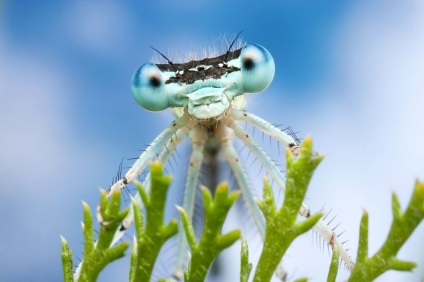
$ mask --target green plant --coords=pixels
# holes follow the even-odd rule
[[[95,281],[103,268],[108,264],[125,255],[125,251],[128,247],[129,243],[125,242],[113,247],[111,245],[115,233],[120,224],[130,210],[128,208],[120,212],[120,192],[115,190],[108,201],[106,192],[101,190],[101,198],[97,212],[100,225],[100,229],[97,242],[95,244],[93,233],[94,233],[92,216],[88,205],[83,201],[84,215],[84,223],[82,226],[84,237],[84,261],[79,272],[79,277],[78,281]],[[72,254],[66,241],[62,236],[62,258],[64,277],[64,281],[73,281],[72,272]]]
[[[360,229],[360,236],[356,264],[348,281],[371,281],[385,272],[389,270],[410,271],[417,266],[414,262],[402,261],[396,257],[397,253],[411,235],[415,228],[420,224],[424,217],[424,183],[416,181],[412,196],[408,205],[403,213],[402,213],[399,201],[395,193],[392,194],[392,207],[393,219],[389,233],[386,240],[381,247],[372,257],[368,257],[368,214],[365,210],[361,220]]]
[[[178,232],[178,224],[176,220],[172,220],[166,225],[164,225],[164,211],[167,191],[172,179],[163,175],[162,167],[158,162],[151,166],[151,185],[155,188],[150,190],[150,196],[146,193],[140,183],[135,184],[144,204],[146,212],[146,222],[144,225],[143,215],[139,206],[133,197],[132,200],[135,223],[136,234],[131,254],[130,281],[148,281],[152,273],[155,262],[161,248],[166,241]]]
[[[295,219],[304,198],[310,180],[315,169],[323,158],[313,152],[311,138],[306,138],[301,146],[299,156],[295,157],[287,150],[287,177],[284,203],[280,208],[276,206],[273,193],[267,180],[264,181],[264,198],[258,204],[264,215],[266,222],[266,234],[262,253],[253,277],[253,281],[269,281],[281,259],[292,242],[300,235],[312,228],[322,215],[318,213],[300,222]],[[203,188],[203,194],[205,214],[205,222],[203,232],[198,240],[194,234],[192,223],[182,208],[178,208],[183,222],[184,232],[191,249],[191,258],[184,276],[186,281],[203,281],[212,262],[221,251],[241,238],[241,261],[240,282],[248,281],[252,270],[252,265],[248,260],[248,246],[238,229],[223,235],[221,230],[228,211],[238,196],[238,192],[228,193],[228,184],[220,184],[213,197],[207,188]],[[151,187],[149,195],[139,183],[136,184],[145,208],[145,220],[136,200],[132,199],[136,233],[132,249],[129,281],[149,281],[155,261],[162,246],[167,240],[178,232],[178,225],[175,219],[165,226],[163,219],[166,195],[171,179],[164,175],[161,165],[157,162],[151,165]],[[417,267],[415,263],[401,260],[396,257],[399,250],[424,218],[424,183],[417,181],[410,201],[403,213],[395,193],[392,199],[393,222],[387,238],[380,250],[373,257],[368,257],[368,215],[365,210],[360,225],[360,238],[356,262],[348,281],[371,281],[389,269],[407,271]],[[87,204],[83,203],[84,211],[84,220],[83,229],[85,245],[84,250],[84,257],[78,281],[95,281],[101,271],[106,265],[123,256],[130,243],[125,242],[113,247],[110,246],[114,235],[121,221],[130,212],[128,208],[120,212],[120,191],[114,191],[109,201],[104,191],[101,191],[101,198],[97,212],[100,228],[97,242],[94,244],[92,215]],[[64,278],[66,282],[74,281],[72,265],[72,254],[65,240],[62,236],[62,259]],[[335,281],[339,264],[338,250],[334,246],[327,281]],[[307,281],[306,277],[296,281]]]
[[[228,184],[220,184],[215,191],[215,199],[213,199],[209,189],[203,187],[203,195],[205,214],[205,218],[204,229],[201,238],[197,241],[191,221],[184,210],[180,207],[178,207],[183,223],[185,234],[192,252],[191,258],[188,265],[188,269],[184,276],[186,281],[196,282],[204,280],[208,271],[214,260],[220,252],[231,245],[240,238],[240,230],[234,230],[224,235],[221,235],[221,229],[224,223],[227,213],[239,195],[239,191],[228,194]]]

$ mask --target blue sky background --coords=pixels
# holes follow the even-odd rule
[[[356,249],[359,222],[363,207],[370,213],[370,253],[374,253],[385,239],[391,220],[390,201],[391,191],[396,190],[404,207],[408,202],[415,178],[424,179],[424,44],[424,4],[421,0],[398,1],[391,0],[357,1],[281,1],[98,1],[3,1],[0,7],[0,132],[0,212],[5,219],[0,230],[0,281],[62,281],[59,234],[66,237],[75,255],[81,257],[82,239],[79,222],[82,218],[81,200],[86,200],[94,208],[98,200],[98,187],[108,187],[122,157],[133,157],[173,119],[171,113],[150,113],[140,108],[131,97],[128,83],[134,71],[154,55],[149,44],[167,54],[185,54],[189,51],[201,50],[219,41],[224,34],[230,37],[242,29],[244,41],[264,45],[274,57],[276,68],[274,82],[263,94],[250,96],[248,109],[271,122],[289,124],[303,136],[309,133],[313,135],[316,149],[327,154],[310,187],[307,203],[315,211],[324,205],[333,209],[346,232],[352,249]],[[323,281],[330,257],[308,238],[297,240],[286,262],[294,277],[307,276],[316,281]],[[412,273],[387,273],[378,281],[418,281],[424,277],[424,227],[422,223],[399,254],[400,258],[417,261],[420,266]],[[108,269],[99,281],[125,281],[127,274],[126,264],[118,263]],[[306,267],[299,267],[299,256]]]

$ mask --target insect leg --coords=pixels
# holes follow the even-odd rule
[[[192,145],[192,151],[189,164],[185,186],[183,203],[183,207],[189,218],[193,218],[196,191],[198,183],[199,173],[203,160],[203,153],[208,134],[206,130],[200,126],[194,126],[189,133],[190,141]],[[188,244],[185,236],[183,230],[182,222],[180,222],[179,228],[177,248],[177,257],[173,274],[173,278],[180,280],[183,278],[188,248]]]
[[[248,178],[241,164],[240,163],[240,159],[233,145],[234,134],[229,128],[223,125],[220,125],[216,128],[215,132],[222,145],[222,149],[226,159],[234,173],[247,206],[252,216],[260,234],[263,240],[265,236],[265,222],[261,212],[259,208],[256,203],[255,198],[248,182]]]
[[[228,126],[234,130],[236,137],[243,141],[256,157],[265,168],[272,177],[277,183],[281,190],[285,191],[285,177],[278,169],[270,158],[263,150],[248,134],[240,125],[236,120],[228,121]],[[333,230],[321,218],[314,227],[324,240],[332,247],[336,245],[338,249],[340,257],[346,264],[349,269],[352,269],[354,264],[347,251],[343,244]],[[309,217],[311,212],[307,206],[303,202],[299,214],[305,217]]]
[[[226,159],[230,166],[233,171],[238,183],[247,206],[253,218],[262,239],[263,241],[265,237],[265,222],[262,213],[257,205],[251,188],[248,182],[248,178],[244,170],[242,165],[240,163],[240,159],[233,145],[233,141],[234,135],[231,129],[224,125],[220,125],[215,131],[217,136],[221,142],[223,151]],[[287,274],[282,264],[280,263],[275,274],[284,282]]]
[[[180,129],[184,127],[190,129],[194,124],[189,118],[188,114],[184,114],[173,122],[164,130],[159,134],[152,143],[140,156],[123,178],[119,180],[108,189],[107,192],[108,196],[113,190],[124,188],[127,184],[132,182],[145,170],[149,163],[156,155],[159,152],[163,149],[167,141],[171,139],[174,134]]]
[[[111,192],[117,189],[122,189],[144,171],[150,161],[156,156],[157,152],[162,151],[158,159],[164,164],[165,164],[174,151],[177,144],[182,141],[194,124],[189,120],[188,115],[183,115],[170,124],[166,129],[162,131],[156,139],[152,143],[153,145],[149,146],[140,156],[127,173],[125,177],[119,180],[115,183],[107,190],[108,196],[111,195]],[[125,231],[129,228],[133,221],[132,209],[130,207],[130,212],[124,220],[120,227],[117,231],[112,242],[111,246],[115,244],[124,235]],[[81,261],[77,267],[74,274],[74,280],[78,279],[83,261]],[[99,207],[98,205],[96,213],[99,223],[103,220],[100,215]],[[149,177],[146,178],[144,187],[149,187]],[[137,202],[141,203],[139,195],[136,195]],[[144,163],[140,162],[144,159]]]
[[[168,163],[169,159],[176,149],[177,145],[186,137],[188,133],[188,127],[184,127],[179,129],[173,137],[167,141],[167,143],[165,147],[160,154],[158,158],[159,162],[164,166]],[[132,205],[131,203],[129,213],[123,221],[120,227],[117,231],[115,235],[111,245],[114,245],[117,241],[121,239],[127,229],[132,225],[133,221],[133,212]],[[148,174],[143,182],[143,188],[147,190],[147,193],[150,189],[150,174]],[[140,208],[143,208],[143,204],[141,200],[140,195],[137,193],[134,197],[137,201]]]
[[[268,135],[272,137],[285,146],[289,146],[290,147],[299,145],[299,141],[294,138],[290,135],[279,129],[263,119],[253,114],[241,110],[231,109],[231,115],[234,119],[238,120],[242,120],[248,123],[262,131]]]

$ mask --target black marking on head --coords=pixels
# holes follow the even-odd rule
[[[126,177],[124,177],[123,180],[123,184],[126,185],[128,184],[128,181]]]
[[[120,232],[122,232],[126,230],[127,228],[123,225],[121,225],[119,229]]]
[[[228,54],[224,54],[213,58],[205,58],[201,60],[186,62],[188,63],[174,64],[173,63],[172,67],[168,64],[156,64],[156,66],[163,72],[175,71],[175,76],[169,78],[164,84],[174,83],[178,83],[193,84],[195,81],[208,79],[210,78],[217,79],[221,77],[225,74],[232,73],[230,72],[240,71],[240,68],[232,66],[230,67],[224,63],[227,57],[231,60],[239,57],[242,49],[241,48],[234,51],[230,51]],[[203,66],[212,66],[207,69]],[[191,69],[196,69],[196,71],[190,70]]]

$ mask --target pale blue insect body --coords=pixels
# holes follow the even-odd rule
[[[139,175],[145,171],[152,160],[157,158],[162,164],[166,164],[180,142],[188,136],[192,147],[185,185],[183,207],[189,217],[194,213],[195,195],[197,189],[200,169],[205,159],[204,152],[210,138],[216,139],[225,159],[230,166],[247,207],[262,239],[265,235],[265,221],[257,205],[246,173],[233,143],[235,137],[245,144],[280,190],[285,190],[285,177],[274,162],[239,123],[244,122],[267,135],[296,153],[298,142],[295,138],[257,116],[242,110],[243,106],[239,103],[245,93],[257,93],[268,87],[274,77],[275,67],[271,54],[262,46],[253,44],[246,45],[242,48],[231,51],[231,45],[227,52],[220,56],[179,64],[175,64],[160,53],[169,63],[159,64],[145,63],[134,73],[131,83],[132,94],[139,105],[150,111],[160,111],[171,107],[178,118],[162,131],[136,161],[123,178],[119,180],[108,189],[108,194],[117,189],[122,189],[128,184],[136,180]],[[353,262],[334,231],[321,219],[314,228],[329,245],[337,247],[341,258],[349,268],[353,267]],[[188,245],[184,237],[180,232],[177,247],[177,256],[172,277],[178,280],[182,278],[186,265]],[[131,210],[116,234],[114,242],[118,241],[133,222],[133,215]],[[311,213],[304,203],[299,213],[308,218]],[[144,180],[144,187],[149,187],[149,177]],[[279,273],[284,273],[280,268]]]
[[[139,105],[146,109],[154,111],[159,111],[168,108],[183,107],[187,108],[190,114],[199,119],[204,119],[213,118],[222,115],[230,106],[230,102],[237,96],[247,93],[255,93],[264,90],[271,82],[274,76],[275,68],[274,61],[270,53],[263,47],[259,45],[250,44],[242,48],[239,56],[230,60],[224,65],[224,62],[214,65],[203,65],[188,69],[182,70],[162,71],[155,64],[147,63],[141,66],[135,73],[132,79],[131,86],[133,95]],[[200,72],[205,72],[205,78],[188,83],[178,81],[173,83],[169,78],[177,78],[188,74],[186,72],[197,72],[200,78],[202,78]],[[223,73],[219,78],[207,76],[206,72],[213,73],[212,68],[225,68],[223,67],[236,69],[235,71]]]

